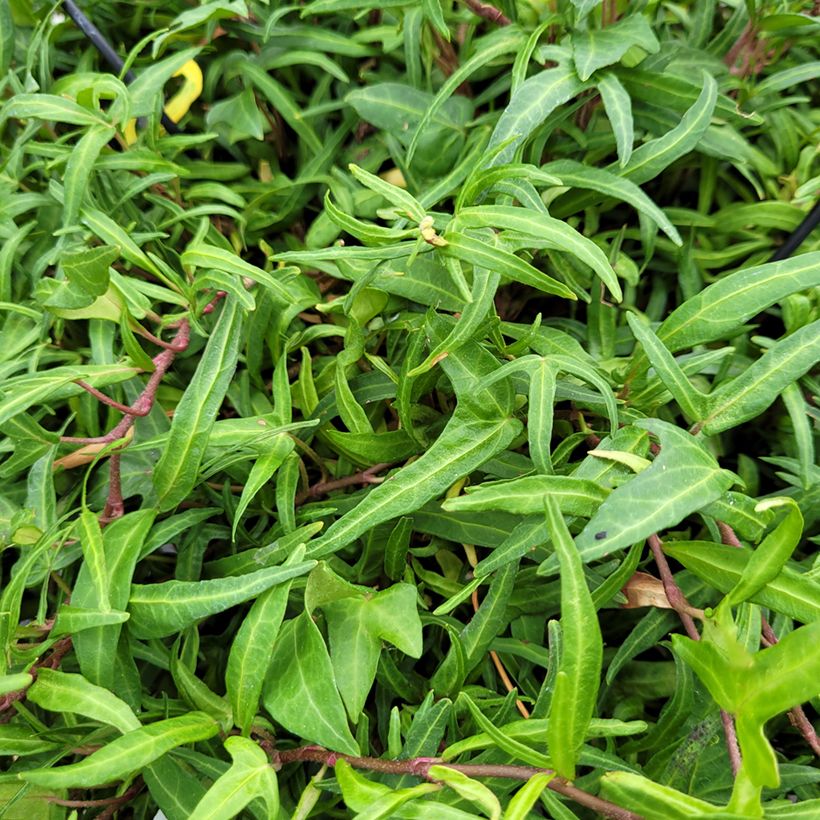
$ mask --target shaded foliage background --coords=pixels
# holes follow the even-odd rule
[[[439,2],[317,0],[299,6],[254,2],[88,2],[86,10],[124,64],[113,73],[59,3],[1,3],[0,476],[3,816],[79,816],[255,817],[632,817],[816,817],[819,586],[817,574],[820,238],[814,231],[791,258],[769,261],[817,201],[819,22],[811,3]]]

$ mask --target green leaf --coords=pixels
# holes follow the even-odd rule
[[[282,629],[274,649],[267,678],[264,684],[263,699],[265,707],[275,720],[289,731],[309,742],[317,743],[335,751],[355,755],[359,755],[359,748],[348,728],[344,706],[338,691],[330,658],[322,636],[309,614],[303,612],[300,616],[286,623]]]
[[[702,78],[702,90],[698,98],[682,117],[678,125],[662,137],[649,141],[634,150],[628,163],[620,170],[620,174],[638,184],[652,180],[673,162],[695,148],[700,141],[710,123],[717,100],[717,84],[711,76],[703,71]]]
[[[53,95],[20,93],[4,103],[0,116],[0,122],[4,122],[10,118],[25,119],[37,119],[83,126],[107,126],[100,116],[70,99]]]
[[[238,630],[232,644],[225,671],[226,692],[233,711],[235,723],[244,734],[248,734],[253,720],[257,712],[265,676],[285,612],[291,585],[289,580],[271,587],[256,598]],[[298,547],[289,555],[288,564],[299,564],[304,554],[304,547]]]
[[[777,399],[783,390],[802,376],[820,361],[820,319],[793,333],[775,344],[741,374],[730,381],[722,384],[708,396],[708,411],[702,425],[704,433],[711,435],[737,426],[758,416]]]
[[[115,128],[105,125],[97,125],[88,130],[73,148],[66,165],[64,180],[64,195],[63,228],[73,227],[78,219],[88,183],[94,170],[96,161],[101,151],[114,136]]]
[[[601,796],[614,803],[639,813],[648,820],[680,820],[691,817],[701,817],[717,814],[721,811],[719,807],[700,799],[681,792],[671,787],[657,783],[644,776],[622,771],[606,772],[601,779]]]
[[[568,779],[574,779],[578,756],[595,709],[602,668],[603,648],[601,632],[594,603],[586,582],[581,560],[555,500],[549,495],[545,504],[547,523],[561,568],[561,622],[563,639],[561,659],[551,703],[546,739],[555,770]]]
[[[606,113],[615,136],[620,168],[627,165],[632,155],[634,140],[634,127],[631,100],[626,90],[613,73],[607,72],[598,77],[597,86]]]
[[[134,730],[116,739],[78,763],[50,769],[36,769],[21,772],[19,776],[27,782],[51,788],[85,788],[103,785],[128,778],[170,750],[185,744],[206,740],[216,735],[219,730],[218,724],[209,716],[200,712],[191,712],[185,715],[158,721]]]
[[[500,802],[493,792],[486,786],[461,772],[443,765],[432,765],[429,770],[429,775],[455,791],[461,798],[470,802],[480,808],[485,815],[493,820],[500,820],[502,812]]]
[[[584,82],[597,70],[617,62],[634,46],[638,46],[647,53],[654,54],[659,50],[660,45],[646,18],[641,13],[632,15],[602,29],[592,29],[585,31],[577,31],[572,34],[573,57],[579,78]]]
[[[383,591],[361,597],[347,597],[321,604],[327,618],[331,660],[337,685],[351,721],[357,724],[375,677],[383,640],[387,641],[409,656],[419,658],[422,652],[422,625],[417,612],[417,593],[413,586],[401,583],[393,585]]]
[[[647,326],[643,320],[633,313],[627,313],[627,321],[633,334],[642,347],[647,357],[666,388],[677,402],[682,411],[689,421],[702,422],[710,398],[695,388],[672,355],[660,341],[651,328]]]
[[[232,532],[232,538],[236,541],[236,531],[242,516],[250,503],[263,486],[268,483],[288,455],[295,447],[294,440],[284,432],[274,436],[266,449],[254,464],[243,488],[241,497],[234,513]]]
[[[243,317],[237,301],[227,299],[197,368],[175,412],[166,448],[154,470],[154,482],[159,498],[160,510],[171,510],[187,497],[196,484],[198,472],[211,429],[234,374],[238,359]]]
[[[280,281],[272,274],[244,261],[237,255],[225,249],[199,242],[189,245],[181,257],[182,266],[189,267],[212,268],[242,277],[247,277],[269,288],[276,299],[285,304],[290,304],[294,299],[296,295],[286,284]]]
[[[151,62],[150,66],[141,71],[138,76],[128,87],[131,106],[130,113],[132,117],[147,117],[159,111],[165,84],[188,62],[194,59],[202,49],[197,47],[183,50],[171,55],[163,60]],[[112,115],[116,117],[120,113],[120,109],[115,105]]]
[[[80,715],[113,726],[125,734],[138,729],[142,726],[129,706],[109,690],[88,682],[82,675],[65,673],[47,668],[41,668],[38,673],[36,681],[27,691],[27,700],[49,711]]]
[[[109,286],[109,268],[119,255],[119,248],[104,245],[95,247],[63,252],[60,258],[60,266],[71,284],[87,295],[95,298],[105,294]]]
[[[574,69],[566,65],[554,68],[546,69],[524,81],[516,90],[495,127],[486,150],[489,153],[503,145],[502,149],[495,153],[488,164],[498,165],[511,161],[517,149],[549,116],[556,108],[579,94],[586,86],[577,76]]]
[[[522,427],[515,419],[486,420],[477,419],[470,411],[457,409],[442,434],[419,459],[401,469],[386,482],[373,488],[358,505],[335,521],[308,552],[309,557],[320,558],[336,552],[377,524],[412,512],[447,489],[453,482],[471,472],[509,444]]]
[[[128,627],[133,636],[139,638],[158,638],[170,635],[205,618],[248,600],[271,587],[306,573],[315,565],[315,561],[304,561],[294,564],[264,569],[239,576],[200,581],[170,581],[154,584],[132,585],[128,608],[131,616]]]
[[[794,258],[747,268],[723,277],[683,303],[662,322],[657,332],[658,337],[671,352],[706,342],[727,337],[738,330],[742,324],[790,294],[820,285],[820,252],[800,255]]]
[[[554,498],[564,514],[576,516],[591,517],[608,496],[609,491],[599,486],[596,482],[570,476],[541,475],[537,476],[527,476],[509,481],[488,483],[466,489],[467,494],[446,500],[441,506],[448,511],[475,510],[483,511],[497,509],[520,515],[537,514],[542,511],[547,497]]]
[[[573,160],[559,160],[545,165],[544,169],[561,177],[564,185],[581,188],[588,188],[624,201],[632,205],[642,214],[657,224],[677,246],[683,245],[678,232],[663,212],[636,184],[606,169],[592,167]]]
[[[738,583],[727,595],[726,602],[728,606],[734,606],[751,598],[772,580],[778,576],[801,539],[803,531],[803,517],[794,499],[774,497],[757,506],[763,510],[785,505],[788,509],[785,517],[778,525],[759,545],[754,551],[745,567]]]
[[[533,775],[515,794],[509,802],[504,813],[504,820],[527,820],[531,810],[535,805],[544,790],[548,787],[550,782],[556,775],[548,773],[542,773]]]
[[[622,291],[614,271],[606,257],[599,247],[564,222],[546,215],[521,208],[506,206],[478,206],[461,210],[458,215],[458,222],[466,227],[481,228],[488,226],[515,231],[538,239],[551,247],[572,254],[593,269],[610,291],[615,301],[622,301]]]
[[[446,238],[447,244],[441,248],[441,253],[469,263],[479,268],[498,271],[510,279],[545,292],[571,299],[577,298],[573,292],[563,283],[540,271],[532,265],[516,256],[511,252],[478,239],[462,234],[447,233]],[[483,279],[484,286],[482,293],[486,291],[486,282],[497,281],[497,274],[489,278],[486,270]],[[477,294],[473,294],[471,298],[476,299]]]
[[[247,804],[260,796],[264,801],[270,817],[277,816],[279,809],[279,798],[277,778],[265,752],[255,742],[243,737],[232,736],[226,739],[224,745],[233,760],[230,768],[218,778],[198,802],[191,815],[192,820],[227,820],[240,814]]]
[[[661,450],[650,467],[615,489],[604,502],[575,540],[585,562],[631,545],[658,531],[678,524],[688,515],[720,497],[734,482],[734,476],[721,468],[704,447],[689,434],[669,423],[656,419],[635,421],[635,426],[652,432],[659,437]]]

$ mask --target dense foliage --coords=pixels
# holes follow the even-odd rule
[[[820,20],[811,2],[549,0],[315,0],[301,4],[173,0],[82,4],[124,65],[109,67],[75,21],[75,3],[0,2],[0,374],[0,549],[0,748],[2,817],[189,817],[536,818],[820,817],[819,744],[812,723],[820,692],[820,567],[816,562],[820,485],[815,449],[820,412],[820,236],[777,252],[810,212],[820,190]]]

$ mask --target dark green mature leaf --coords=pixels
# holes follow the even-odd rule
[[[212,426],[236,368],[239,352],[243,315],[237,300],[227,299],[197,370],[175,412],[169,436],[168,446],[154,471],[154,482],[162,510],[169,510],[178,505],[194,487]]]

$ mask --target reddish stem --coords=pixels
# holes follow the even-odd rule
[[[506,26],[511,24],[511,20],[504,15],[500,10],[493,6],[480,0],[464,0],[465,4],[477,15],[482,18],[501,26]]]
[[[460,764],[446,763],[437,758],[424,757],[405,760],[387,760],[379,758],[351,756],[335,753],[318,746],[307,746],[276,753],[276,766],[280,767],[289,763],[309,761],[333,767],[338,760],[344,760],[353,767],[389,774],[414,776],[434,781],[429,772],[432,766],[442,765],[471,777],[501,778],[525,781],[537,774],[555,774],[550,770],[527,766],[500,764]],[[640,816],[573,786],[563,778],[556,776],[547,784],[549,788],[588,808],[614,820],[641,820]]]
[[[393,466],[393,462],[377,463],[366,469],[349,476],[333,480],[318,482],[296,496],[295,501],[295,506],[299,506],[310,500],[318,498],[337,490],[352,486],[379,483],[385,479],[375,476],[380,472]]]

